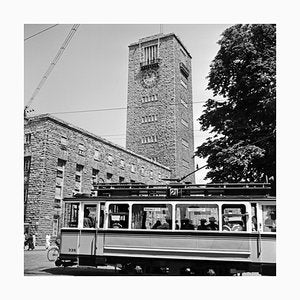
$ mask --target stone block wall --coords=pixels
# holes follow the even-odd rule
[[[177,37],[173,34],[158,35],[142,39],[137,43],[131,44],[129,48],[128,81],[128,102],[127,125],[126,148],[154,159],[171,169],[173,178],[181,177],[193,171],[194,167],[193,150],[194,152],[193,128],[192,91],[191,58],[189,54]],[[140,65],[143,55],[143,48],[154,44],[158,44],[159,50],[159,65],[150,68],[158,75],[154,85],[148,87],[142,84],[143,76],[147,70],[142,70]],[[180,66],[180,62],[184,62],[187,67],[190,71],[187,81],[187,89],[182,87],[180,81],[181,75]],[[150,97],[157,94],[157,101],[143,101],[143,97]],[[148,116],[155,116],[156,120],[148,122],[144,122],[143,118]],[[144,137],[156,137],[156,141],[147,142],[143,142]],[[182,138],[188,141],[189,148],[182,146]],[[194,182],[194,174],[185,180]],[[187,105],[183,106],[180,98],[184,98]],[[188,124],[182,125],[182,119],[186,120]]]
[[[29,223],[36,226],[32,229],[36,231],[38,243],[43,244],[47,233],[53,235],[53,223],[57,220],[61,221],[61,198],[72,196],[75,190],[76,184],[75,176],[77,164],[83,166],[81,181],[81,192],[86,193],[90,193],[92,188],[92,169],[99,170],[98,177],[98,182],[119,182],[121,177],[124,182],[142,182],[148,184],[163,184],[162,178],[170,178],[170,169],[145,157],[136,154],[84,130],[49,115],[43,115],[31,118],[25,123],[25,133],[31,133],[31,143],[25,146],[24,157],[31,157],[31,162],[28,185],[28,199],[25,205],[24,218],[25,223]],[[59,159],[65,162],[62,184],[62,193],[60,198],[56,194],[58,162]],[[95,159],[95,150],[99,151],[99,157]],[[108,180],[108,174],[112,177]]]

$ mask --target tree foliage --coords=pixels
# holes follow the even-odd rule
[[[256,25],[235,25],[225,30],[219,42],[220,48],[210,67],[208,89],[212,91],[214,96],[222,97],[224,100],[207,99],[203,113],[198,120],[202,130],[211,132],[211,136],[201,145],[197,148],[196,155],[207,159],[208,172],[205,178],[215,182],[225,181],[229,182],[252,181],[263,181],[266,177],[275,179],[276,173],[275,157],[276,153],[276,26],[271,24],[267,25],[260,24]]]

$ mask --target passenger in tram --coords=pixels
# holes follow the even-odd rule
[[[207,225],[206,224],[207,220],[206,219],[202,219],[201,218],[200,223],[197,228],[197,230],[207,230]]]
[[[275,211],[270,211],[268,215],[269,215],[266,219],[264,223],[264,231],[267,231],[276,232],[276,215]]]
[[[252,231],[257,231],[257,220],[255,216],[252,216],[252,224],[251,222],[252,227]]]
[[[190,219],[186,218],[182,220],[182,224],[181,229],[184,230],[194,230],[194,225],[192,224],[191,223]]]
[[[166,222],[165,222],[161,225],[158,226],[157,229],[169,229],[170,227],[170,225],[167,221],[166,219]]]
[[[217,224],[215,219],[214,217],[210,217],[209,220],[209,224],[207,226],[207,230],[218,230],[219,228],[218,224]]]
[[[93,228],[94,226],[92,218],[89,216],[90,212],[89,209],[85,209],[84,212],[84,216],[83,227],[86,228]]]
[[[176,220],[175,223],[175,229],[178,230],[180,229],[178,222],[178,220]]]
[[[154,225],[153,225],[152,229],[158,229],[159,226],[161,226],[161,221],[159,220],[158,219]]]

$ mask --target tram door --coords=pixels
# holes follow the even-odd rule
[[[79,250],[81,255],[95,255],[96,239],[96,232],[95,230],[97,222],[97,205],[95,204],[84,204],[83,211],[84,215],[83,222],[83,231],[82,229],[80,235]]]

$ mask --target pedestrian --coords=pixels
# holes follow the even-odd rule
[[[50,239],[51,237],[48,233],[46,236],[45,244],[45,248],[48,249],[50,246]]]
[[[36,236],[34,233],[32,236],[33,250],[36,246]]]

